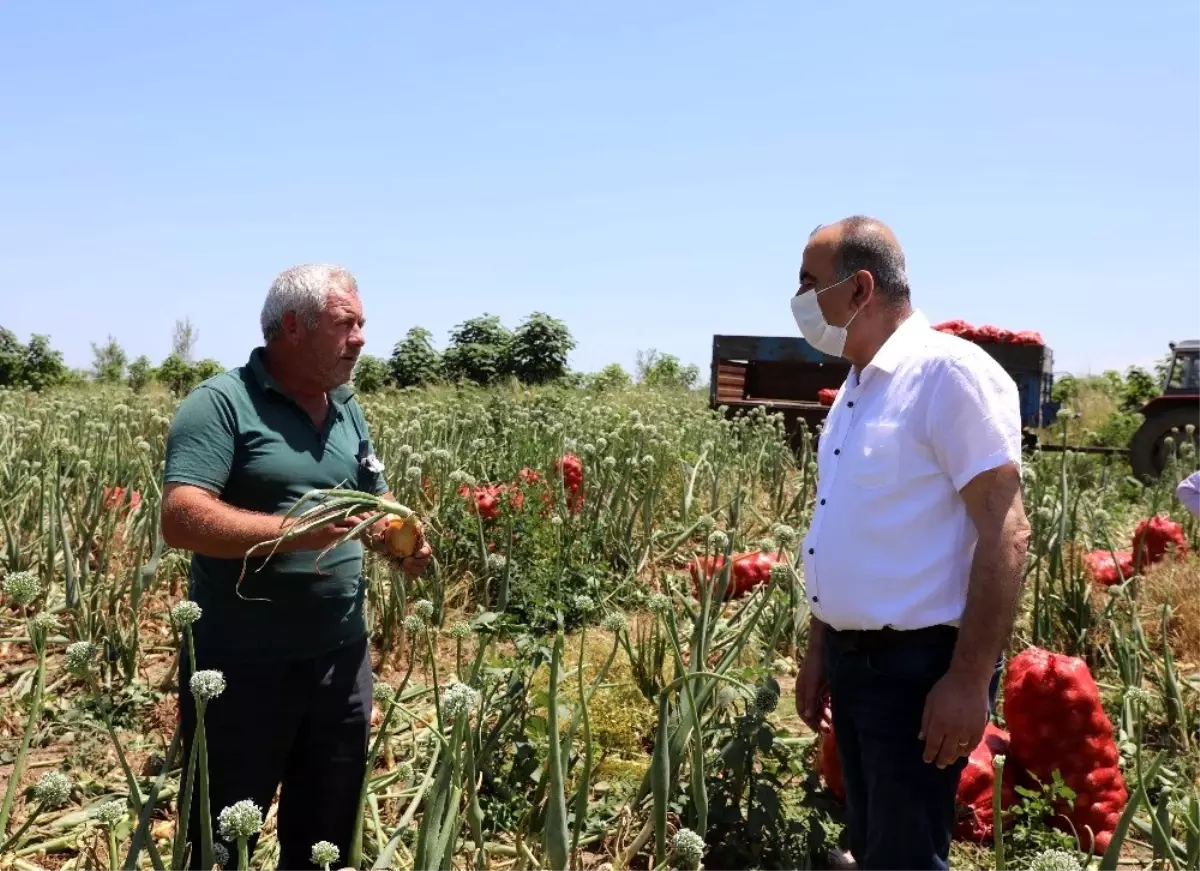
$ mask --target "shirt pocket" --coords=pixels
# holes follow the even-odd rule
[[[865,489],[877,489],[894,485],[899,478],[900,458],[899,425],[893,422],[872,422],[864,424],[861,437],[854,453],[850,476],[854,484]]]

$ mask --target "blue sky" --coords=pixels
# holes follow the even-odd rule
[[[916,301],[935,321],[955,317],[1044,333],[1060,370],[1087,371],[1151,362],[1174,340],[1200,334],[1200,14],[1194,1],[1145,4],[1094,1],[1056,3],[231,3],[9,3],[0,8],[0,249],[5,276],[0,322],[21,337],[47,332],[73,367],[90,365],[90,343],[114,334],[133,355],[165,356],[175,318],[189,316],[200,332],[197,354],[239,365],[258,339],[258,311],[272,276],[297,261],[335,261],[355,271],[366,303],[368,351],[382,355],[415,323],[431,328],[440,346],[455,323],[486,311],[513,326],[535,309],[565,320],[578,342],[570,365],[591,372],[614,360],[632,369],[637,349],[656,348],[706,368],[713,333],[797,335],[788,307],[805,238],[815,225],[859,212],[890,222],[905,247]]]

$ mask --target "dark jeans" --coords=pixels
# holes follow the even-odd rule
[[[957,633],[950,628],[947,632],[909,636],[899,632],[880,646],[852,634],[827,633],[826,651],[834,729],[846,788],[847,825],[851,851],[860,869],[948,869],[949,847],[955,820],[955,797],[965,758],[943,769],[923,760],[924,742],[919,738],[926,696],[950,665]],[[990,689],[993,708],[1001,674],[999,664]]]
[[[198,655],[200,667],[224,672],[226,690],[207,705],[205,724],[213,837],[219,843],[218,815],[223,808],[243,799],[253,800],[266,815],[277,789],[282,786],[277,819],[281,869],[311,869],[311,845],[326,839],[338,847],[343,865],[348,856],[366,761],[370,729],[372,677],[366,639],[315,659],[270,663],[223,662]],[[195,702],[188,687],[192,667],[185,652],[182,658],[180,706],[184,740],[184,773],[196,722]],[[194,790],[188,829],[192,847],[190,868],[201,868],[198,787]],[[236,844],[227,844],[233,868],[237,858]],[[257,839],[250,841],[251,854]]]

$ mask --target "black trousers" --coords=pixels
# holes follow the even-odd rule
[[[923,760],[924,742],[919,737],[927,694],[949,668],[958,632],[949,626],[929,630],[888,634],[827,632],[826,652],[834,730],[846,789],[847,829],[852,853],[859,869],[947,869],[955,815],[955,798],[965,758],[943,769]],[[989,707],[994,708],[1004,661],[1000,661],[989,685]]]
[[[272,663],[225,662],[199,655],[200,668],[221,670],[227,683],[224,692],[206,706],[205,728],[214,842],[221,843],[216,819],[223,808],[243,799],[253,800],[266,815],[278,788],[280,793],[277,823],[281,851],[279,869],[313,869],[311,847],[322,839],[338,846],[341,864],[347,861],[368,751],[373,682],[366,639],[327,655],[307,660]],[[196,705],[189,688],[192,666],[185,651],[181,659],[180,710],[184,744],[184,775],[196,724]],[[198,785],[194,790],[188,829],[192,848],[190,868],[201,869]],[[236,843],[226,845],[234,868],[237,857]],[[249,843],[252,854],[257,838]]]

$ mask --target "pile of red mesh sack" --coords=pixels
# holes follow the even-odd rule
[[[1178,559],[1188,554],[1188,545],[1182,525],[1166,517],[1160,515],[1141,522],[1135,530],[1131,551],[1117,551],[1117,561],[1107,549],[1099,549],[1085,554],[1083,558],[1086,570],[1094,582],[1107,586],[1112,586],[1130,578],[1133,573],[1139,550],[1141,550],[1141,566],[1157,564],[1173,552]]]
[[[1100,549],[1086,553],[1083,557],[1085,568],[1092,580],[1104,586],[1113,586],[1124,582],[1133,575],[1134,557],[1132,551],[1116,551],[1116,560],[1110,550]]]
[[[1004,713],[1010,732],[1009,759],[1044,783],[1051,783],[1056,769],[1076,796],[1073,806],[1063,806],[1054,824],[1068,832],[1074,829],[1084,850],[1092,848],[1092,837],[1097,851],[1106,850],[1128,797],[1119,765],[1119,755],[1111,723],[1102,706],[1097,686],[1084,660],[1031,646],[1009,662],[1005,683]]]
[[[1139,523],[1133,537],[1133,552],[1135,556],[1143,549],[1142,559],[1151,564],[1160,562],[1173,550],[1178,558],[1188,553],[1188,545],[1182,525],[1163,516],[1159,515]]]
[[[1084,850],[1106,850],[1128,798],[1112,726],[1103,708],[1096,684],[1083,660],[1031,646],[1010,661],[1004,687],[1004,714],[1010,732],[989,724],[979,745],[970,755],[960,780],[956,799],[960,809],[954,836],[983,844],[994,839],[993,796],[995,785],[994,756],[1006,755],[1001,792],[1001,807],[1006,810],[1018,802],[1017,785],[1037,789],[1031,774],[1044,784],[1052,783],[1056,769],[1076,796],[1073,803],[1060,805],[1054,824],[1066,832],[1076,831]],[[820,730],[817,767],[829,790],[842,799],[846,795],[834,732],[831,727]]]
[[[1007,754],[1010,746],[1010,734],[989,723],[982,740],[969,757],[961,777],[956,797],[960,811],[955,830],[956,837],[979,843],[988,843],[994,839],[994,791],[995,781],[994,756]],[[1001,786],[1002,809],[1007,809],[1016,803],[1016,766],[1006,763]]]
[[[769,582],[772,568],[779,559],[774,555],[761,552],[732,554],[733,563],[729,585],[726,592],[726,599],[737,598],[743,596],[752,590]],[[724,565],[724,554],[713,557],[700,557],[690,562],[688,567],[692,579],[694,592],[699,597],[701,580],[710,579],[714,592],[719,585],[721,569]]]
[[[1039,332],[1029,330],[1016,332],[990,325],[976,327],[961,319],[954,319],[935,325],[933,329],[960,337],[973,342],[1042,346],[1046,344]]]

